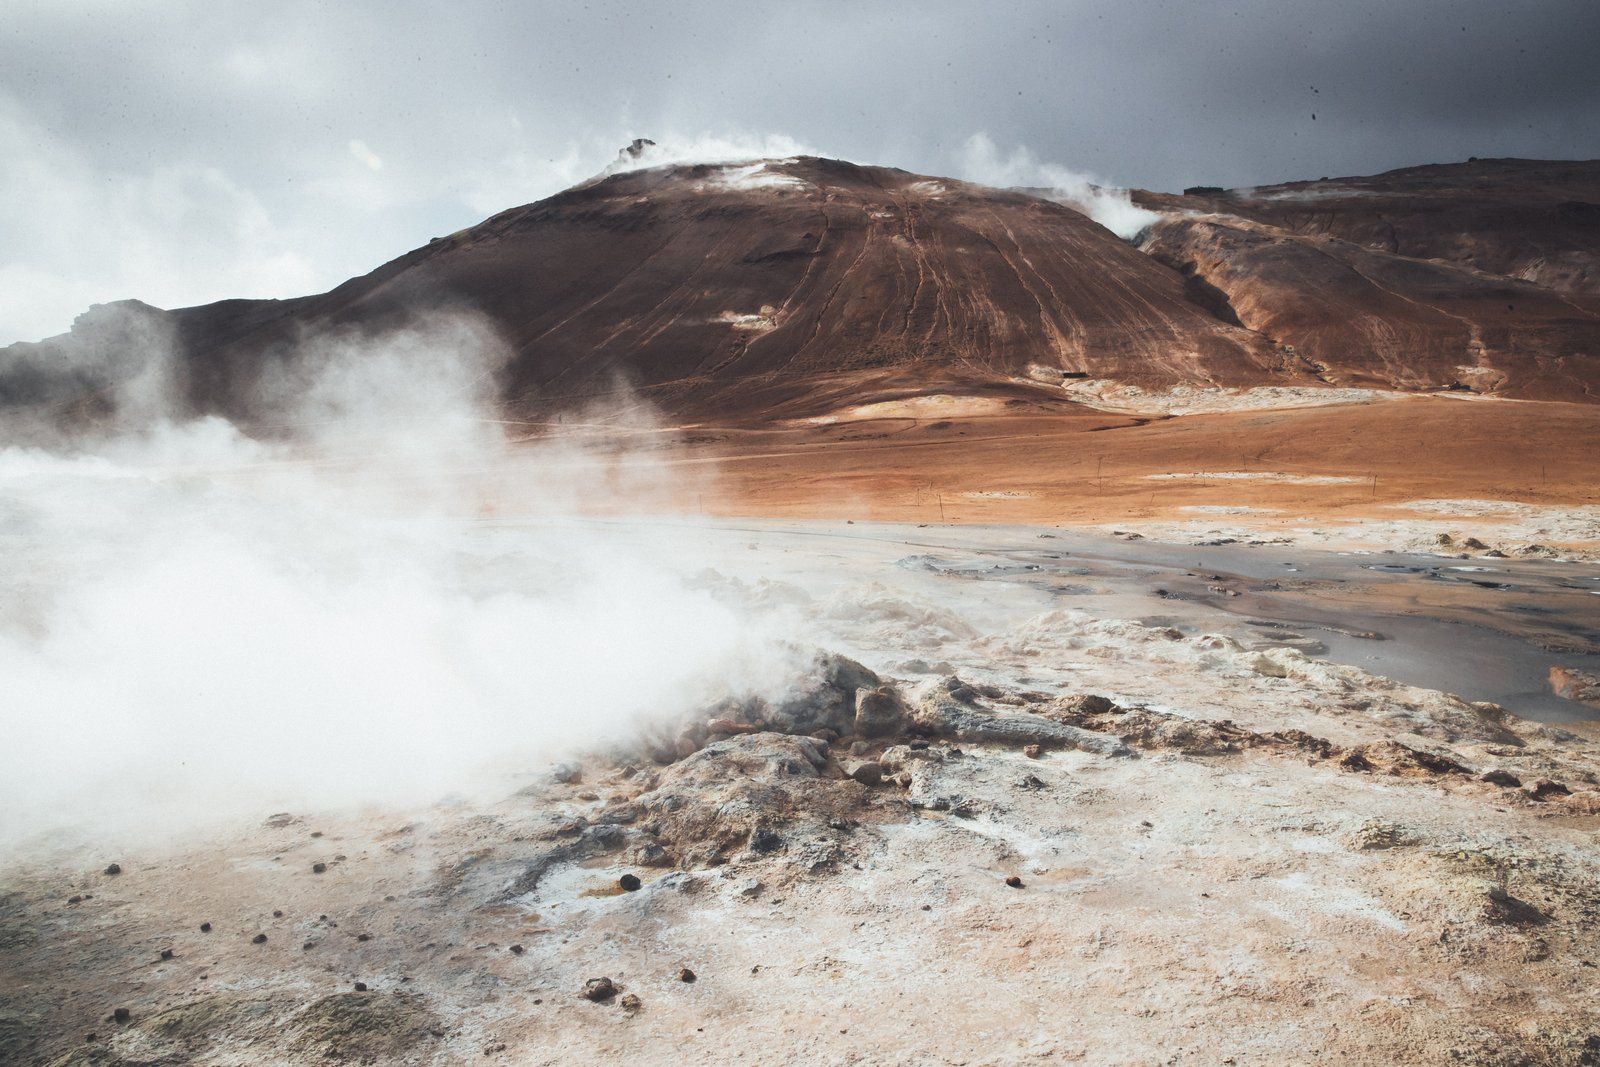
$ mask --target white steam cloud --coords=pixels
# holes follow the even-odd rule
[[[222,419],[175,420],[162,400],[173,377],[159,338],[131,330],[145,346],[128,361],[128,404],[92,432],[0,448],[0,536],[8,563],[0,590],[0,732],[0,850],[46,841],[165,833],[209,819],[353,802],[424,802],[476,784],[504,792],[507,773],[526,772],[565,746],[620,740],[646,721],[698,708],[729,687],[765,692],[796,666],[794,652],[689,580],[711,562],[645,523],[576,521],[571,511],[659,509],[694,495],[669,464],[663,434],[637,413],[598,412],[572,421],[605,429],[528,446],[512,443],[519,430],[492,417],[493,381],[506,352],[479,320],[442,317],[379,338],[339,337],[307,345],[295,370],[267,383],[263,418],[289,435],[257,440]]]
[[[1156,213],[1133,204],[1128,190],[1104,184],[1090,176],[1053,164],[1039,162],[1026,147],[1020,147],[1004,155],[989,136],[980,132],[968,139],[963,148],[961,177],[995,187],[1043,188],[1050,190],[1053,198],[1077,209],[1125,240],[1132,240],[1161,217]]]
[[[644,138],[644,143],[635,142],[636,151],[625,151],[601,172],[601,176],[669,165],[718,165],[750,163],[755,161],[791,159],[798,156],[825,154],[787,136],[734,133],[702,133],[694,136],[669,135],[657,140]]]

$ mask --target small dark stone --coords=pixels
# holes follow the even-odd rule
[[[312,865],[312,873],[320,874],[325,872],[327,868],[326,862],[317,862]]]
[[[694,971],[686,967],[679,969],[678,978],[681,982],[688,983],[696,982],[697,976]]]
[[[1543,801],[1552,796],[1561,796],[1570,795],[1571,791],[1566,785],[1549,779],[1541,778],[1535,780],[1526,787],[1526,792],[1530,799],[1538,801]]]
[[[640,998],[635,994],[630,993],[622,996],[619,1002],[622,1009],[630,1014],[636,1012],[643,1006]]]
[[[672,858],[661,845],[655,842],[647,842],[635,851],[635,861],[645,866],[652,867],[663,867],[672,865]]]
[[[112,1017],[114,1021],[120,1024],[125,1024],[129,1022],[131,1018],[131,1010],[125,1007],[119,1007],[114,1009]]]
[[[881,783],[884,776],[882,765],[874,761],[864,761],[846,765],[845,770],[846,774],[858,783],[871,787]]]
[[[357,942],[365,942],[370,940],[370,934],[362,933],[356,936]]]
[[[1024,888],[1024,881],[1019,876],[1013,875],[1005,878],[1005,883],[1008,887],[1015,888]]]
[[[284,912],[280,910],[274,910],[272,914],[274,918],[281,918],[284,916]]]
[[[159,955],[161,960],[166,961],[174,959],[174,952],[171,948],[161,950]]]
[[[641,889],[642,883],[638,876],[630,873],[621,876],[618,883],[623,890],[631,892]]]
[[[607,1001],[616,995],[618,991],[615,985],[609,977],[599,977],[587,980],[580,995],[586,999],[596,1002]]]
[[[79,903],[83,900],[83,896],[75,895],[68,899],[67,903],[70,905],[75,905]]]
[[[211,931],[213,925],[209,922],[203,922],[199,928],[201,932],[206,933]]]
[[[369,989],[365,982],[358,981],[354,983],[354,990],[357,992],[365,992]]]
[[[122,874],[122,869],[118,863],[112,863],[105,868],[104,873],[109,876],[114,876]]]
[[[509,951],[515,955],[522,955],[525,951],[525,947],[520,944],[514,944],[509,947]]]
[[[257,933],[252,939],[252,944],[259,944],[266,943],[268,939],[267,935],[264,933]]]

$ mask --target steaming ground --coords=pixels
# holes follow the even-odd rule
[[[1269,537],[1177,544],[1031,526],[713,520],[700,515],[715,467],[630,403],[568,418],[563,436],[516,443],[488,404],[504,350],[472,319],[436,319],[387,336],[319,342],[265,381],[257,425],[185,417],[158,337],[142,339],[144,360],[70,369],[107,378],[101,407],[16,423],[0,455],[0,539],[7,557],[0,640],[7,745],[0,747],[0,1062],[65,1065],[566,1062],[1235,1062],[1337,1061],[1585,1064],[1600,1051],[1593,973],[1600,951],[1600,646],[1594,569],[1581,551],[1448,544],[1418,525],[1411,554],[1349,555]],[[1148,486],[1343,493],[1341,475],[1210,466],[1124,475]],[[960,507],[1009,506],[1026,492],[988,479],[962,492]],[[919,520],[944,497],[906,485]],[[1573,510],[1569,541],[1585,542],[1593,516]],[[1439,498],[1448,522],[1474,508]]]
[[[775,663],[775,643],[684,579],[708,563],[689,549],[667,554],[593,530],[547,528],[502,533],[449,514],[375,505],[369,491],[352,500],[296,466],[235,478],[174,472],[172,467],[6,456],[4,537],[11,566],[0,662],[9,686],[2,823],[8,844],[49,828],[118,839],[272,805],[404,800],[489,784],[482,776],[560,745],[609,736],[713,694],[711,687]]]
[[[182,418],[163,340],[141,334],[127,358],[61,372],[107,375],[107,410],[81,426],[49,412],[12,422],[14,444],[0,450],[0,536],[8,564],[0,593],[0,673],[6,678],[6,745],[0,751],[0,849],[143,839],[285,804],[415,803],[452,791],[495,792],[504,772],[563,745],[621,736],[651,718],[683,712],[734,684],[757,691],[782,679],[794,651],[687,581],[711,561],[691,544],[667,549],[599,530],[554,526],[499,532],[484,523],[493,506],[536,518],[582,508],[658,508],[692,490],[693,480],[581,435],[514,455],[489,400],[502,349],[476,320],[447,317],[378,338],[332,340],[302,353],[262,396],[267,426],[248,433],[219,418]],[[648,437],[637,408],[590,414],[590,419]]]
[[[575,637],[544,627],[499,669],[526,709],[570,708],[570,719],[484,719],[509,740],[484,793],[354,805],[310,780],[301,799],[156,845],[137,835],[12,859],[0,905],[0,1045],[9,1063],[558,1063],[586,1060],[760,1062],[1286,1062],[1308,1054],[1343,1062],[1584,1063],[1600,1037],[1591,976],[1600,940],[1600,749],[1588,724],[1555,727],[1331,659],[1314,627],[1295,632],[1212,602],[1157,597],[1216,585],[1257,593],[1292,550],[1313,604],[1346,576],[1371,575],[1368,591],[1416,577],[1362,569],[1363,558],[1261,546],[1178,549],[1035,529],[588,519],[500,513],[449,528],[453,581],[534,573],[550,552],[595,549],[567,575],[528,578],[519,625],[548,609]],[[694,680],[766,647],[768,635],[840,651],[860,661],[789,659],[765,701],[723,701]],[[600,652],[583,652],[582,582],[609,595],[604,617],[625,620],[633,596],[651,620],[599,631]],[[682,579],[635,568],[608,579],[614,561],[693,563],[716,560]],[[1505,562],[1513,582],[1563,581],[1538,560]],[[611,728],[557,758],[562,724]],[[323,727],[309,716],[289,750],[314,760]],[[410,632],[373,609],[359,619],[389,639]],[[642,729],[610,705],[659,701]],[[376,714],[361,725],[404,732],[407,722]],[[467,623],[493,612],[463,593]],[[1529,644],[1513,627],[1496,654]],[[604,976],[616,992],[579,995]],[[735,635],[697,625],[731,619]]]

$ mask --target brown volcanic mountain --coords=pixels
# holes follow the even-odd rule
[[[153,329],[176,340],[193,408],[249,416],[255,383],[318,335],[401,326],[437,309],[472,309],[491,321],[514,353],[500,386],[513,412],[573,402],[628,382],[662,405],[682,412],[761,418],[936,391],[1042,390],[1055,373],[1163,388],[1176,385],[1361,384],[1407,389],[1463,388],[1519,396],[1588,399],[1600,391],[1600,298],[1582,291],[1598,244],[1580,228],[1522,228],[1537,188],[1544,216],[1583,218],[1600,165],[1494,163],[1226,194],[1141,198],[1169,214],[1136,249],[1071,208],[1029,194],[810,157],[743,164],[666,167],[613,174],[435,241],[325,294],[283,301],[236,300],[170,312],[139,307],[140,336]],[[0,350],[0,391],[12,401],[59,397],[64,387],[93,395],[99,383],[84,352],[131,343],[124,317],[99,313],[58,339]],[[1484,273],[1483,263],[1517,270],[1534,281]],[[1411,256],[1443,249],[1463,258],[1445,263]]]
[[[1149,197],[1167,207],[1203,205],[1305,235],[1334,237],[1372,249],[1413,258],[1438,259],[1568,292],[1600,293],[1600,162],[1476,158],[1466,163],[1418,166],[1367,177],[1328,178],[1241,190],[1189,190],[1200,195],[1182,198]]]
[[[1167,216],[1145,236],[1143,250],[1190,277],[1192,290],[1224,316],[1289,347],[1333,383],[1387,385],[1408,389],[1454,388],[1512,396],[1588,400],[1600,397],[1600,163],[1494,160],[1402,170],[1369,178],[1345,178],[1238,191],[1192,190],[1182,197],[1140,193],[1139,202]]]
[[[469,307],[490,318],[516,353],[503,388],[513,409],[590,395],[624,378],[664,404],[728,412],[801,402],[829,383],[852,399],[866,381],[887,392],[924,392],[931,383],[961,381],[977,386],[1023,376],[1033,364],[1154,384],[1194,381],[1244,384],[1280,374],[1281,354],[1260,336],[1219,320],[1187,298],[1183,278],[1069,208],[1017,193],[824,159],[803,158],[746,165],[671,167],[617,174],[505,213],[415,251],[323,295],[283,301],[229,301],[167,314],[192,371],[191,392],[198,407],[237,408],[263,367],[288,356],[305,337],[343,328],[379,329],[439,308]],[[94,341],[92,323],[73,335],[11,350],[35,365],[49,363],[49,350]]]

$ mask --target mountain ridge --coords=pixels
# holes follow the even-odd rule
[[[1541,187],[1532,175],[1545,161],[1490,161],[1207,194],[1132,193],[1133,202],[1162,214],[1135,248],[1075,209],[1043,196],[816,156],[731,163],[666,165],[613,172],[434,240],[323,293],[281,300],[228,300],[170,311],[139,307],[181,352],[182,389],[191,408],[247,419],[257,382],[293,361],[306,340],[343,331],[377,335],[439,312],[470,311],[488,321],[512,354],[497,387],[509,413],[529,413],[608,393],[624,381],[663,407],[693,416],[762,419],[817,413],[828,405],[937,391],[1045,390],[1050,382],[1091,377],[1150,389],[1333,385],[1587,401],[1600,395],[1600,297],[1585,288],[1600,239],[1559,233],[1562,214],[1587,217],[1576,195],[1600,191],[1600,163],[1560,162],[1563,184]],[[54,339],[0,349],[0,395],[16,404],[63,387],[52,368],[85,364],[79,349],[108,341],[77,328]],[[1394,249],[1374,227],[1374,202],[1389,210]],[[1516,219],[1544,219],[1519,245]],[[1507,265],[1528,277],[1493,274],[1480,263]]]

